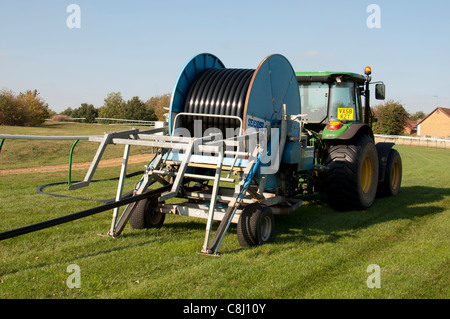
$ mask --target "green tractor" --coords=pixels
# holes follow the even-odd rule
[[[303,117],[306,122],[304,128],[310,145],[314,146],[316,167],[323,168],[316,178],[301,175],[299,189],[308,190],[313,179],[315,188],[325,191],[330,205],[335,209],[341,210],[365,209],[371,206],[377,196],[397,195],[400,189],[402,174],[402,163],[400,155],[393,147],[394,143],[375,143],[374,135],[372,129],[372,123],[376,121],[370,108],[370,94],[369,85],[376,84],[375,93],[376,99],[385,99],[385,85],[381,82],[371,83],[371,67],[365,67],[365,75],[346,72],[297,72]]]

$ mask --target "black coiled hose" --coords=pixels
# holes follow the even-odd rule
[[[184,112],[195,114],[231,115],[243,118],[245,102],[250,82],[255,70],[251,69],[208,69],[198,75],[189,90],[186,100]],[[225,137],[227,127],[234,129],[239,127],[239,121],[235,119],[212,117],[201,117],[193,115],[184,117],[183,126],[189,130],[193,137],[194,127],[194,120],[202,120],[202,133],[209,128],[216,128],[220,129]]]

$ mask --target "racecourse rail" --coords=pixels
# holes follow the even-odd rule
[[[75,141],[72,145],[69,156],[68,184],[71,185],[71,173],[72,163],[73,151],[79,140],[89,140],[90,136],[49,136],[27,135],[18,135],[0,134],[0,153],[5,140],[6,139],[19,139],[42,140],[73,140]]]
[[[424,147],[441,148],[446,149],[450,148],[450,139],[436,138],[430,137],[432,138],[422,137],[405,136],[393,135],[384,135],[374,134],[376,142],[384,141],[382,142],[387,142],[391,141],[398,145],[415,146]]]

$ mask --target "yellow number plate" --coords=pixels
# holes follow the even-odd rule
[[[337,116],[338,120],[353,120],[353,108],[338,108],[338,114]]]

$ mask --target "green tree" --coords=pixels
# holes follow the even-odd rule
[[[0,124],[5,125],[10,125],[33,126],[42,124],[50,115],[50,110],[47,103],[41,98],[36,90],[33,91],[29,90],[16,96],[11,91],[3,90],[0,93]]]
[[[25,115],[22,108],[13,92],[5,89],[0,92],[0,125],[24,125],[25,121]]]
[[[76,118],[85,118],[84,122],[89,123],[95,123],[98,116],[99,111],[94,106],[94,105],[86,103],[82,103],[80,107],[72,111],[71,117]]]
[[[385,104],[379,105],[374,109],[375,117],[377,118],[377,122],[374,123],[373,128],[374,133],[379,134],[396,135],[400,135],[403,131],[409,117],[408,113],[400,103],[392,100],[388,100]]]
[[[147,106],[144,102],[145,112],[145,117],[143,119],[147,121],[157,121],[158,119],[153,109],[147,107]]]
[[[146,104],[147,108],[151,109],[155,112],[154,113],[159,121],[166,121],[164,114],[169,113],[168,109],[170,106],[171,95],[169,94],[163,94],[165,95],[160,95],[155,97],[151,97],[148,101],[147,99]]]
[[[123,113],[123,109],[126,103],[123,99],[123,98],[120,92],[113,92],[108,94],[106,98],[104,99],[104,103],[102,107],[99,108],[99,112],[98,113],[99,117],[106,118],[122,118]]]
[[[34,126],[44,123],[45,119],[49,118],[50,112],[48,105],[39,95],[37,90],[32,91],[28,90],[24,93],[20,93],[17,98],[20,103],[24,109],[28,118],[28,122],[26,125]]]
[[[120,92],[114,92],[108,94],[104,101],[105,101],[104,105],[98,110],[98,116],[102,118],[114,118],[121,119],[140,120],[144,120],[151,121],[157,119],[153,108],[149,107],[148,104],[141,101],[139,97],[135,96],[129,100],[125,102]]]
[[[409,114],[409,119],[415,121],[422,119],[426,117],[426,114],[422,111],[418,111],[412,114]]]
[[[153,110],[149,108],[147,108],[145,103],[140,100],[139,97],[135,96],[130,100],[129,99],[123,109],[124,110],[123,114],[123,118],[128,119],[139,120],[152,121],[156,120],[156,117]]]
[[[73,112],[74,110],[70,107],[66,108],[64,111],[63,110],[60,114],[72,117]]]

